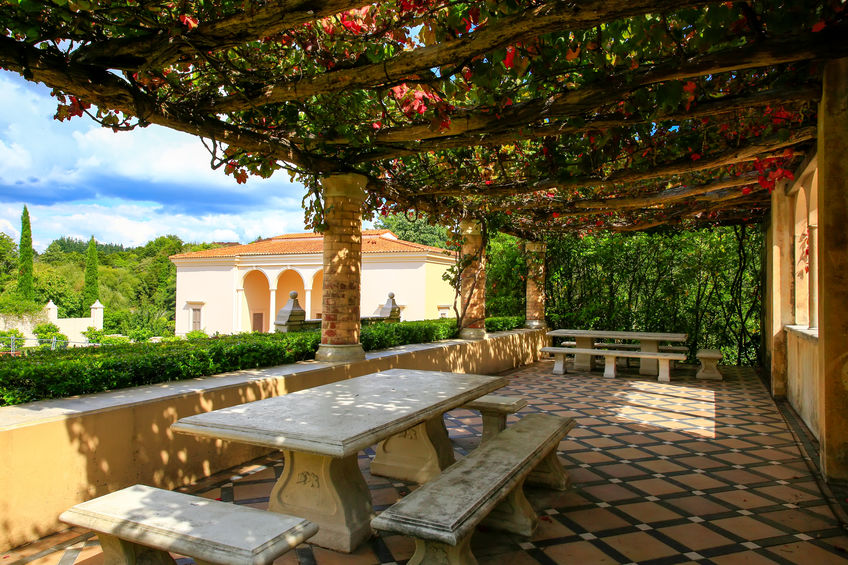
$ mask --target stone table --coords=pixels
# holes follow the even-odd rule
[[[271,511],[303,517],[319,525],[319,532],[309,542],[338,551],[350,552],[371,535],[372,506],[369,491],[357,462],[357,455],[360,450],[386,440],[372,466],[381,463],[381,474],[401,474],[408,469],[430,469],[423,474],[425,479],[453,462],[453,454],[443,419],[443,413],[507,385],[507,378],[420,370],[392,369],[293,393],[183,418],[171,426],[177,432],[280,449],[284,452],[284,470],[271,492],[269,507]]]
[[[685,342],[688,334],[680,333],[644,332],[566,329],[558,329],[547,332],[547,336],[566,337],[575,337],[576,347],[590,349],[594,348],[594,339],[625,339],[639,341],[641,351],[648,352],[658,352],[659,341],[670,342]],[[658,376],[658,362],[654,359],[641,359],[640,364],[640,375]],[[587,371],[592,369],[593,365],[592,355],[580,354],[575,354],[574,367],[577,370]]]

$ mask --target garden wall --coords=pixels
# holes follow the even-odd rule
[[[412,345],[368,353],[365,361],[347,364],[309,362],[223,374],[194,380],[160,384],[60,400],[50,400],[0,408],[0,484],[4,485],[4,495],[0,501],[0,552],[42,537],[65,527],[58,520],[59,513],[77,503],[130,485],[140,483],[172,489],[267,453],[263,448],[173,434],[169,426],[179,418],[391,368],[401,368],[491,374],[536,361],[547,339],[543,330],[516,330],[497,333],[482,341],[450,340],[436,343]]]

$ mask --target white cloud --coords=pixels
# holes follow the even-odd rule
[[[198,138],[156,126],[115,133],[85,118],[73,118],[69,123],[53,120],[56,104],[46,87],[26,82],[12,72],[0,71],[0,200],[0,231],[18,238],[21,210],[25,202],[31,213],[34,247],[41,251],[55,238],[66,236],[88,239],[92,235],[101,242],[138,246],[161,235],[175,234],[185,241],[251,241],[257,237],[303,231],[302,186],[290,183],[284,171],[267,180],[251,177],[246,185],[238,185],[221,170],[211,170],[209,155]]]

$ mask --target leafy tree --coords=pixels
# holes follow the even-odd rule
[[[0,282],[10,277],[14,276],[15,271],[18,266],[18,246],[12,237],[4,233],[0,232]]]
[[[97,245],[93,236],[92,236],[89,242],[87,250],[83,295],[83,307],[90,307],[93,303],[99,299],[98,261]]]
[[[525,312],[525,279],[527,272],[526,260],[520,247],[518,238],[502,233],[498,233],[493,237],[489,239],[486,254],[486,317],[509,316],[523,316]]]
[[[441,225],[431,222],[430,218],[425,215],[411,217],[405,213],[396,213],[379,217],[375,224],[378,229],[388,229],[403,240],[445,249],[448,237],[448,229]]]
[[[27,207],[25,205],[22,212],[21,221],[21,236],[20,241],[18,282],[17,287],[18,292],[21,297],[26,300],[34,300],[33,275],[33,255],[30,219]]]

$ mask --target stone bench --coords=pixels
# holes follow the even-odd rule
[[[555,451],[561,440],[575,424],[574,419],[536,413],[527,415],[442,472],[439,476],[410,493],[372,520],[372,526],[378,530],[395,532],[415,538],[416,550],[409,563],[430,563],[468,565],[477,563],[470,549],[470,538],[478,524],[528,537],[532,535],[539,520],[523,493],[523,485],[537,466],[551,459],[564,475]]]
[[[135,485],[77,505],[61,514],[59,520],[97,532],[104,556],[104,562],[108,564],[126,563],[175,564],[170,552],[192,557],[198,565],[210,564],[231,565],[262,565],[272,563],[276,558],[315,534],[319,527],[305,519],[217,501],[142,485]]]
[[[717,363],[724,357],[720,350],[710,349],[699,349],[696,356],[702,365],[696,374],[696,379],[711,380],[722,380],[723,378],[717,367]]]
[[[663,382],[670,382],[670,361],[682,361],[686,359],[686,355],[679,353],[655,352],[612,350],[601,350],[586,348],[543,347],[541,351],[555,355],[554,374],[565,374],[565,356],[569,354],[596,355],[604,357],[605,361],[604,377],[615,378],[617,374],[616,367],[616,359],[622,357],[629,357],[641,359],[655,359],[659,362],[658,381]]]
[[[604,349],[629,350],[640,350],[641,348],[640,344],[597,342],[594,345],[595,348]],[[658,347],[658,352],[673,353],[679,353],[688,354],[689,348],[686,346],[674,346],[662,345]],[[629,357],[619,357],[620,365],[625,367],[629,366]],[[671,364],[671,368],[674,368],[677,360],[672,360]]]
[[[482,417],[483,429],[481,443],[487,441],[506,428],[506,419],[509,414],[513,414],[527,405],[527,400],[521,397],[504,396],[492,394],[488,394],[473,401],[465,404],[462,408],[479,411]]]

